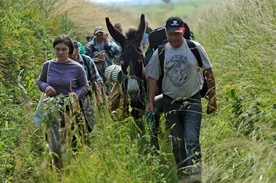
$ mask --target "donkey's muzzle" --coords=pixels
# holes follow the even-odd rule
[[[131,101],[136,101],[140,99],[140,90],[138,81],[135,79],[130,79],[129,78],[128,83],[127,91]]]

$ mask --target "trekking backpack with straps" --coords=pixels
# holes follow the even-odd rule
[[[154,29],[149,35],[149,46],[147,51],[146,52],[146,63],[148,63],[153,53],[157,48],[158,50],[159,59],[161,70],[161,75],[158,80],[157,84],[159,88],[159,91],[162,91],[162,82],[164,74],[164,47],[167,42],[166,32],[165,31],[165,27],[159,27],[161,28]],[[192,53],[193,53],[197,60],[200,68],[203,66],[201,57],[197,48],[193,41],[191,41],[192,37],[191,36],[190,30],[187,24],[185,23],[184,22],[185,31],[184,36],[183,36],[186,40],[189,47]],[[205,74],[203,71],[203,76],[204,80],[202,90],[201,88],[200,93],[203,98],[207,98],[208,96],[206,95],[208,91],[206,77],[205,78]]]
[[[87,56],[83,54],[81,54],[81,56],[87,69],[87,78],[90,79],[92,75],[90,69],[90,63],[88,63],[89,61],[87,57],[86,59]]]

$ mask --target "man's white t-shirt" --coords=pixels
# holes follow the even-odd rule
[[[174,99],[181,98],[188,98],[196,94],[202,88],[203,82],[202,72],[199,66],[197,59],[191,51],[185,39],[180,47],[176,48],[172,48],[168,42],[165,46],[164,69],[164,75],[162,83],[162,89],[164,94]],[[161,69],[158,54],[158,48],[153,54],[149,62],[144,71],[147,76],[157,80],[161,74]],[[198,50],[202,60],[203,68],[206,69],[211,68],[212,66],[204,49],[198,42],[193,41],[195,44]]]

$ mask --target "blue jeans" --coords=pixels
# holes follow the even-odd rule
[[[184,100],[178,101],[173,99],[168,96],[164,95],[164,111],[166,115],[166,124],[170,131],[170,136],[172,139],[172,146],[175,160],[177,165],[178,171],[180,178],[188,176],[192,174],[201,174],[201,168],[200,166],[201,162],[201,149],[199,140],[201,123],[202,116],[202,112],[201,97],[199,92],[190,98]]]

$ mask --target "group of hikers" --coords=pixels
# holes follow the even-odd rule
[[[192,41],[198,51],[203,65],[200,66],[195,56],[188,45],[185,36],[188,32],[191,37],[190,30],[180,17],[171,17],[166,20],[165,27],[167,42],[163,47],[164,57],[163,65],[161,62],[158,49],[154,50],[149,62],[145,66],[144,73],[147,78],[147,106],[146,110],[155,115],[156,109],[156,93],[157,83],[160,77],[162,77],[162,109],[166,118],[166,124],[170,131],[170,135],[172,142],[172,149],[177,167],[177,174],[179,179],[183,182],[201,182],[201,148],[199,140],[202,117],[201,91],[204,81],[204,77],[206,77],[208,91],[206,95],[208,99],[207,114],[213,113],[217,109],[216,98],[215,81],[211,63],[202,45],[195,41]],[[107,94],[105,83],[108,83],[108,79],[105,74],[105,69],[111,65],[120,65],[121,46],[115,41],[108,37],[108,33],[101,26],[97,26],[94,30],[93,36],[88,37],[88,43],[84,47],[80,42],[71,39],[68,35],[58,35],[52,44],[55,51],[56,58],[45,62],[42,68],[38,82],[39,89],[49,97],[63,96],[64,98],[69,97],[75,100],[79,109],[80,113],[84,114],[84,119],[87,125],[88,131],[91,132],[94,124],[93,113],[93,103],[86,103],[87,96],[92,97],[95,93],[97,105],[102,105],[106,99],[105,95]],[[70,106],[66,105],[65,109],[58,113],[58,118],[52,118],[52,123],[47,123],[46,128],[47,141],[51,150],[57,155],[61,155],[61,150],[60,146],[64,143],[64,136],[68,135],[68,130],[73,130],[70,121]],[[148,21],[146,21],[146,28],[144,37],[141,43],[142,50],[146,51],[149,47],[149,35],[154,31],[148,25]],[[54,156],[53,161],[57,169],[63,168],[59,156]],[[120,23],[115,23],[114,27],[123,34],[123,29]],[[85,114],[90,111],[93,114]],[[75,146],[75,141],[71,143]],[[161,64],[164,66],[161,70]],[[112,92],[113,88],[109,88]]]

